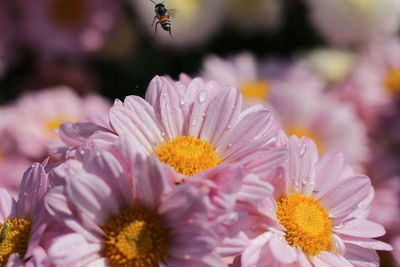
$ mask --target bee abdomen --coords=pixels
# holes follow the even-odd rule
[[[161,25],[164,30],[169,31],[171,28],[171,23],[168,21],[165,21],[161,22]]]

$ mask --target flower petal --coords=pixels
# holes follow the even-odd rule
[[[324,267],[339,267],[337,266],[344,267],[353,267],[351,263],[346,259],[342,256],[330,253],[331,252],[322,251],[316,256],[312,258],[312,262],[313,262],[315,266]]]
[[[6,219],[11,216],[13,210],[13,206],[15,209],[15,202],[7,190],[3,188],[0,188],[0,221],[2,222]]]
[[[360,247],[355,245],[350,244],[346,244],[346,249],[345,258],[349,260],[355,267],[378,267],[379,265],[379,257],[376,251],[372,249],[368,249]]]
[[[236,122],[239,116],[241,108],[242,97],[237,88],[233,87],[226,87],[220,91],[220,92],[210,104],[209,104],[200,134],[200,138],[208,141],[217,147],[221,144],[221,136],[231,128]]]
[[[344,179],[336,183],[334,187],[321,198],[320,200],[324,207],[328,209],[331,217],[335,218],[339,217],[343,217],[349,214],[358,208],[359,203],[360,203],[369,196],[371,189],[372,189],[370,180],[367,176],[363,175],[357,175]]]
[[[346,222],[345,223],[334,228],[334,231],[337,233],[343,234],[351,236],[358,237],[370,238],[379,237],[385,234],[385,230],[384,227],[377,223],[364,219],[362,219],[356,218]]]

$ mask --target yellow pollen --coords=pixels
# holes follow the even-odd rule
[[[218,155],[210,143],[201,139],[197,139],[192,136],[180,136],[163,143],[156,148],[156,154],[161,161],[171,166],[179,173],[190,176],[196,173],[213,167],[217,165],[221,162]]]
[[[249,100],[255,100],[253,99],[260,100],[266,100],[268,97],[270,92],[269,85],[266,81],[260,80],[256,81],[241,84],[239,87],[244,98],[248,99]]]
[[[110,218],[102,228],[105,234],[103,252],[103,256],[107,258],[111,266],[118,267],[140,267],[159,266],[159,262],[163,261],[168,251],[170,242],[169,237],[169,231],[164,224],[158,214],[151,210],[141,207],[124,209],[117,215]]]
[[[333,246],[331,239],[332,237],[332,224],[327,209],[320,204],[319,200],[311,196],[295,193],[280,199],[277,204],[278,207],[276,211],[277,217],[279,221],[285,228],[285,237],[289,245],[293,247],[300,247],[307,256],[316,255],[322,251],[331,251]]]
[[[384,80],[384,85],[385,87],[388,91],[393,93],[398,92],[400,91],[400,68],[395,68],[397,69],[392,69],[392,70],[388,72]]]
[[[294,126],[287,127],[286,126],[285,131],[288,136],[295,135],[300,138],[304,136],[305,136],[312,139],[316,144],[319,155],[322,155],[324,152],[324,146],[322,140],[311,130],[307,128],[305,128],[301,126],[294,125]]]
[[[82,0],[56,0],[53,5],[51,11],[51,15],[55,23],[62,27],[68,28],[73,27],[79,26],[84,20],[85,13],[87,12],[86,2]]]
[[[52,131],[59,128],[62,123],[67,122],[73,122],[78,120],[75,118],[70,117],[66,116],[59,116],[61,117],[56,117],[48,120],[44,122],[44,126],[49,132],[53,133]]]
[[[26,252],[30,233],[32,224],[29,220],[22,218],[11,218],[5,220],[0,226],[0,266],[5,266],[7,262],[10,255],[14,253],[18,253],[22,259]]]

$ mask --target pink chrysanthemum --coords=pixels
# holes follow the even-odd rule
[[[84,148],[78,148],[78,158],[69,160],[55,169],[55,177],[50,171],[54,183],[60,185],[53,188],[46,197],[46,204],[50,214],[70,228],[72,232],[56,239],[49,250],[49,256],[52,262],[58,266],[224,266],[221,257],[214,252],[219,239],[207,220],[207,210],[204,200],[204,194],[193,185],[181,185],[173,187],[169,182],[175,174],[170,167],[161,164],[155,159],[150,157],[146,159],[131,152],[131,158],[125,158],[116,151],[108,152],[104,150],[95,152]]]
[[[307,136],[314,139],[318,145],[319,152],[323,153],[332,149],[337,149],[345,152],[351,163],[359,168],[368,158],[367,138],[365,128],[350,105],[340,103],[332,97],[324,95],[325,83],[317,76],[302,62],[297,63],[290,67],[284,64],[273,63],[273,68],[276,73],[267,74],[261,72],[269,72],[269,66],[261,66],[251,54],[243,53],[229,60],[225,60],[215,57],[208,58],[205,62],[202,74],[207,80],[212,79],[217,81],[224,85],[230,84],[239,87],[248,104],[261,103],[275,111],[277,124],[274,128],[281,127],[289,134],[294,134],[300,137]]]
[[[274,185],[275,190],[273,194],[266,192],[266,197],[261,201],[243,203],[237,210],[242,214],[243,219],[239,221],[239,226],[232,226],[232,233],[236,233],[237,237],[228,239],[224,252],[240,254],[235,261],[244,266],[379,266],[379,258],[375,250],[390,250],[391,246],[371,238],[382,236],[385,232],[384,228],[380,225],[365,219],[366,210],[373,194],[373,190],[369,178],[363,175],[355,175],[351,169],[346,163],[342,154],[338,152],[329,152],[318,160],[316,145],[308,138],[291,137],[288,142],[289,155],[282,176],[274,177],[268,180]]]
[[[272,133],[270,126],[272,119],[271,112],[261,106],[254,106],[242,111],[242,96],[235,87],[226,87],[222,88],[215,82],[206,83],[198,78],[192,80],[184,75],[181,81],[175,82],[170,79],[156,76],[151,82],[147,91],[145,100],[137,96],[127,96],[123,102],[117,100],[110,111],[110,123],[117,136],[125,136],[131,139],[132,149],[144,154],[156,156],[163,162],[173,167],[183,178],[214,167],[225,162],[237,162],[245,160],[256,152],[266,148],[271,140]],[[90,131],[96,132],[97,128],[91,125],[63,124],[61,128],[60,136],[69,145],[78,145],[90,135]]]
[[[29,0],[18,0],[16,4],[21,13],[21,25],[24,40],[34,49],[37,50],[44,59],[65,55],[69,56],[74,55],[81,55],[85,52],[89,52],[97,50],[103,45],[106,34],[112,29],[119,6],[118,2],[110,0],[37,0],[33,6]]]
[[[399,98],[400,86],[400,39],[389,39],[376,42],[366,48],[360,55],[352,71],[347,79],[335,88],[339,96],[355,105],[360,116],[366,121],[370,129],[375,126],[380,114],[392,111],[394,99]]]
[[[0,212],[0,235],[1,239],[0,250],[0,266],[48,266],[47,257],[44,244],[48,241],[45,237],[45,231],[49,222],[43,203],[43,198],[48,189],[47,176],[43,168],[40,164],[34,164],[25,172],[21,187],[21,191],[16,202],[5,189],[1,188],[0,191],[1,207]]]
[[[8,120],[5,124],[5,137],[8,142],[15,145],[14,150],[27,157],[35,159],[42,157],[46,154],[48,143],[57,139],[56,131],[63,122],[70,121],[83,121],[87,120],[96,121],[101,120],[106,113],[109,107],[108,103],[103,99],[97,96],[89,96],[82,99],[70,89],[66,87],[57,87],[38,92],[26,94],[5,111],[9,113],[7,116]]]

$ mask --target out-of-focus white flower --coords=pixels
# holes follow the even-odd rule
[[[308,0],[309,5],[311,12],[311,16],[315,25],[330,42],[340,45],[360,45],[382,37],[388,35],[395,33],[399,29],[400,23],[400,1],[396,0],[382,0],[378,1],[374,0]]]
[[[342,80],[350,71],[354,63],[355,59],[355,55],[351,51],[347,50],[338,49],[332,48],[320,48],[312,51],[307,55],[306,59],[311,69],[324,78],[327,82],[332,83]]]
[[[223,18],[222,13],[224,0],[168,0],[165,4],[166,9],[176,9],[176,14],[171,18],[172,32],[173,38],[158,25],[157,34],[154,38],[156,42],[160,41],[164,45],[166,44],[177,47],[191,46],[200,44],[217,31],[219,25]],[[135,8],[137,14],[142,20],[144,29],[153,35],[155,25],[151,26],[151,24],[155,16],[154,5],[150,0],[131,0]]]
[[[254,0],[250,1],[246,0],[228,0],[230,1],[225,1],[226,5],[227,20],[235,24],[239,28],[246,30],[253,29],[257,29],[274,28],[279,24],[281,16],[282,10],[282,5],[283,1],[279,0]]]

